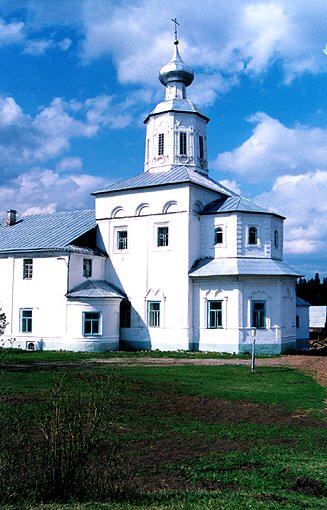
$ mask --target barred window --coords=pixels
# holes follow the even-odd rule
[[[168,226],[161,226],[163,227],[158,227],[157,232],[157,246],[160,247],[167,247],[169,243],[169,231]]]
[[[164,153],[164,135],[163,133],[159,133],[158,138],[158,155],[163,155]]]
[[[128,246],[128,234],[127,230],[121,230],[117,231],[117,249],[120,250],[127,250]]]
[[[23,259],[23,279],[32,279],[33,275],[33,259],[29,258],[27,259]]]
[[[180,132],[179,135],[179,151],[180,155],[187,155],[187,136],[186,132]]]

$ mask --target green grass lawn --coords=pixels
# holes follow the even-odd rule
[[[123,384],[119,388],[120,405],[116,406],[114,416],[110,414],[111,426],[108,443],[114,438],[120,445],[120,454],[124,462],[123,476],[128,477],[131,490],[128,494],[110,502],[72,503],[54,503],[44,504],[18,501],[15,505],[0,504],[1,510],[25,509],[50,510],[156,510],[171,509],[182,510],[231,509],[322,509],[327,507],[326,459],[327,433],[324,411],[326,392],[309,375],[284,367],[258,367],[254,375],[247,366],[181,366],[177,367],[111,366],[90,367],[81,363],[84,355],[68,353],[42,353],[42,362],[49,356],[49,361],[78,362],[65,370],[64,389],[72,393],[92,394],[95,388],[105,387],[106,376],[112,374]],[[38,410],[48,398],[52,387],[55,369],[41,367],[19,371],[9,368],[15,358],[17,362],[36,361],[39,353],[14,353],[8,366],[2,373],[2,412],[22,413],[27,421],[38,415]],[[35,430],[31,434],[37,434],[39,422],[33,418]]]

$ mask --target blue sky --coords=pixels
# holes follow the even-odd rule
[[[21,214],[94,207],[91,192],[114,181],[143,171],[145,127],[142,121],[164,95],[164,89],[157,79],[159,68],[171,59],[173,35],[171,17],[179,20],[180,53],[185,62],[193,67],[195,79],[187,94],[211,120],[208,126],[210,176],[245,196],[286,216],[284,247],[286,260],[309,278],[316,272],[327,276],[327,199],[327,56],[323,51],[327,42],[327,4],[325,0],[201,0],[173,0],[0,0],[0,191],[4,209],[15,208]]]

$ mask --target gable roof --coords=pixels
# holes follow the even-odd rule
[[[143,188],[170,185],[175,184],[190,183],[230,196],[235,194],[229,190],[224,186],[210,178],[184,166],[176,166],[167,171],[157,172],[143,172],[133,177],[118,181],[106,187],[92,193],[94,195]]]
[[[96,227],[95,214],[94,210],[77,211],[61,212],[50,214],[42,214],[26,216],[17,219],[16,223],[10,225],[6,225],[5,219],[0,220],[0,253],[28,251],[64,250],[69,251],[80,251],[81,247],[74,245],[74,241],[92,229]]]
[[[125,296],[123,292],[113,285],[103,280],[87,280],[76,287],[68,292],[67,291],[66,297],[71,298],[124,298]]]
[[[300,299],[297,295],[296,297],[296,306],[311,306],[310,303],[309,303],[301,298]]]

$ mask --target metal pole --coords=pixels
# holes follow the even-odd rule
[[[251,370],[253,374],[255,371],[255,346],[256,332],[256,328],[253,328],[252,331],[252,339],[253,337],[252,346],[252,353],[251,366]]]

